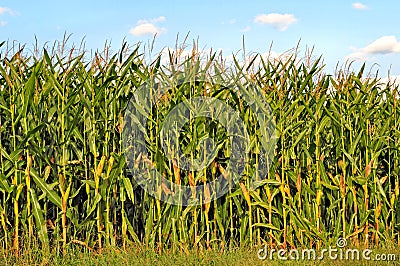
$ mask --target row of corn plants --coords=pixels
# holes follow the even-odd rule
[[[3,44],[0,62],[0,242],[4,249],[17,254],[32,245],[40,245],[44,251],[54,250],[65,253],[70,246],[83,246],[90,250],[112,245],[125,247],[129,243],[141,243],[160,250],[166,248],[185,251],[191,248],[228,248],[233,246],[267,244],[277,247],[320,247],[343,237],[353,244],[366,246],[388,240],[399,242],[400,217],[399,192],[399,155],[400,139],[398,87],[389,83],[382,83],[376,78],[365,78],[364,67],[357,73],[340,71],[334,76],[326,75],[320,61],[299,60],[296,55],[280,60],[268,60],[257,56],[241,63],[235,58],[229,67],[214,53],[204,61],[195,51],[189,58],[179,58],[179,51],[169,51],[167,64],[159,58],[147,64],[139,46],[128,48],[126,43],[116,55],[110,55],[107,48],[88,59],[86,52],[44,49],[39,55],[31,55],[23,49],[12,52]],[[208,96],[223,100],[239,113],[254,143],[263,137],[248,104],[235,92],[224,86],[210,86],[196,80],[210,80],[210,84],[228,84],[232,79],[244,86],[255,84],[269,102],[275,119],[278,138],[273,161],[263,183],[255,189],[250,184],[250,178],[258,166],[257,143],[250,151],[250,160],[239,182],[222,197],[198,206],[171,205],[151,196],[138,185],[128,168],[123,141],[124,111],[136,89],[157,73],[172,89],[148,116],[146,145],[150,155],[146,158],[166,178],[176,183],[191,186],[206,184],[218,175],[228,175],[224,169],[230,148],[223,128],[212,121],[202,118],[190,120],[178,141],[192,159],[198,155],[198,145],[202,137],[211,136],[221,145],[216,159],[203,171],[184,171],[173,161],[167,160],[160,145],[160,125],[172,108],[186,99],[198,96]],[[168,194],[168,188],[162,186],[163,193]]]

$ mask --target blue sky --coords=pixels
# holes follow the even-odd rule
[[[124,38],[132,45],[138,42],[149,44],[156,32],[155,50],[159,51],[165,47],[174,47],[178,33],[181,41],[189,31],[189,40],[198,39],[201,48],[221,49],[226,56],[239,51],[242,47],[242,37],[244,36],[247,52],[267,53],[273,41],[272,51],[278,54],[296,46],[300,40],[300,54],[304,54],[306,47],[314,47],[314,56],[322,55],[327,66],[325,71],[332,72],[337,63],[342,64],[348,59],[356,60],[355,67],[359,66],[361,62],[366,61],[369,68],[375,63],[374,70],[379,69],[381,77],[387,76],[389,68],[392,76],[400,76],[400,3],[396,1],[314,1],[288,0],[234,1],[211,0],[199,1],[95,1],[44,1],[0,0],[0,41],[16,41],[27,45],[31,49],[37,36],[40,46],[47,42],[51,44],[56,40],[61,40],[65,32],[72,35],[69,41],[79,44],[84,36],[87,49],[102,49],[107,39],[115,50],[119,48]]]

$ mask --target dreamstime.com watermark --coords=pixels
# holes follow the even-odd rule
[[[251,81],[233,77],[224,82],[201,79],[186,81],[171,85],[163,83],[163,77],[159,77],[155,74],[136,89],[124,113],[124,126],[122,134],[123,143],[128,169],[135,180],[147,193],[160,200],[174,205],[189,206],[205,204],[226,194],[239,180],[245,173],[246,167],[257,165],[248,177],[250,189],[263,185],[274,155],[275,145],[277,141],[276,128],[271,109],[265,96],[257,85],[249,85]],[[193,144],[199,151],[199,156],[194,158],[184,151],[186,147],[182,147],[181,137],[185,127],[197,118],[206,118],[224,127],[226,138],[222,140],[214,139],[209,135],[198,136],[199,141]],[[209,89],[207,85],[214,89],[225,90],[235,98],[240,99],[243,104],[247,104],[253,115],[255,122],[250,125],[245,123],[238,110],[229,105],[226,99],[208,94],[192,96],[187,93],[194,86],[205,91]],[[223,145],[226,156],[223,161],[225,168],[220,175],[205,183],[188,178],[189,173],[203,173],[210,165],[219,163],[217,155]],[[186,175],[188,182],[175,182],[168,178],[178,172]],[[167,114],[159,118],[154,114],[162,107],[163,102],[167,107]],[[257,128],[258,140],[250,139],[248,131],[249,126],[253,129]],[[179,92],[184,95],[176,103],[168,97],[173,92],[172,96]],[[165,170],[168,164],[174,164],[173,173],[166,174]],[[254,164],[254,157],[249,156],[250,152],[257,155],[257,164]],[[189,136],[195,136],[196,132],[189,132]],[[223,141],[230,142],[226,146]],[[157,147],[151,145],[158,142]]]
[[[283,249],[272,249],[268,250],[267,244],[262,248],[258,250],[257,255],[260,260],[299,260],[310,261],[327,259],[330,260],[341,260],[358,261],[362,260],[371,261],[400,261],[400,255],[387,253],[376,253],[375,255],[372,249],[364,249],[346,248],[347,244],[347,240],[344,238],[338,238],[337,242],[335,247],[330,247],[319,250],[313,249],[293,249],[289,250]]]

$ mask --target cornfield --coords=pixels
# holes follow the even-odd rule
[[[256,56],[241,63],[234,57],[232,66],[227,67],[219,56],[211,53],[205,64],[195,51],[188,58],[181,58],[178,51],[168,52],[168,64],[163,64],[160,57],[147,64],[139,45],[129,49],[125,43],[119,52],[111,56],[106,49],[87,60],[86,52],[43,49],[39,55],[28,55],[23,48],[11,53],[3,41],[0,63],[0,242],[5,250],[20,253],[21,249],[37,244],[45,251],[55,250],[64,253],[72,246],[84,246],[90,250],[112,245],[124,247],[129,243],[143,244],[158,249],[187,250],[193,248],[203,249],[266,244],[277,247],[321,247],[343,236],[355,246],[366,246],[388,241],[399,243],[400,220],[399,187],[400,108],[398,104],[398,87],[389,83],[381,83],[378,78],[365,78],[364,67],[357,73],[340,71],[334,76],[325,74],[321,60],[299,60],[296,54],[281,60],[269,60]],[[207,118],[192,119],[185,125],[186,130],[176,139],[192,158],[199,157],[198,146],[203,136],[212,137],[219,148],[216,159],[202,171],[187,171],[180,169],[174,161],[167,160],[160,143],[160,125],[172,108],[186,99],[198,96],[207,96],[223,101],[240,114],[253,144],[243,174],[235,185],[231,186],[225,195],[199,205],[173,205],[149,194],[137,183],[129,168],[123,138],[125,108],[137,89],[155,74],[173,88],[148,115],[146,143],[149,155],[145,160],[151,164],[167,179],[174,183],[187,185],[206,184],[217,176],[227,174],[225,169],[230,147],[223,127]],[[206,85],[229,83],[233,78],[243,86],[256,85],[271,107],[278,136],[271,163],[266,174],[257,187],[252,187],[250,179],[259,165],[257,144],[263,137],[248,103],[228,87]],[[162,185],[162,193],[169,194],[168,188]],[[210,197],[210,191],[205,191],[203,197]],[[208,84],[195,80],[210,80]]]

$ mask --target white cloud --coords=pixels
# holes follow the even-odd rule
[[[14,13],[10,8],[4,7],[0,7],[0,15],[6,14],[7,13],[11,15]]]
[[[244,27],[246,28],[241,29],[241,32],[249,32],[251,29],[251,27],[249,26]]]
[[[364,52],[370,54],[382,54],[395,53],[399,53],[400,51],[400,43],[396,38],[395,36],[384,36],[376,40],[364,48],[363,49]]]
[[[138,20],[137,24],[140,25],[138,24],[143,24],[150,23],[155,24],[159,22],[163,22],[167,19],[163,16],[159,16],[161,17],[151,19],[149,20],[143,19],[145,20]]]
[[[165,28],[159,27],[154,24],[156,24],[162,22],[163,22],[167,19],[163,16],[159,16],[161,17],[151,19],[150,20],[140,20],[138,21],[136,26],[130,29],[129,33],[135,36],[141,36],[150,34],[153,35],[163,33],[167,31]]]
[[[400,86],[400,75],[392,75],[392,76],[381,78],[381,80],[380,81],[385,84],[390,83],[388,84],[393,84],[395,86]]]
[[[366,61],[368,59],[367,55],[361,52],[354,52],[350,54],[345,57],[345,60],[351,60],[362,61]]]
[[[355,52],[354,52],[346,57],[346,59],[362,60],[366,60],[368,57],[368,55],[385,54],[400,53],[400,43],[395,36],[383,36],[374,41],[365,47],[360,49],[354,48]]]
[[[14,15],[14,11],[9,8],[5,7],[0,7],[0,16],[1,16],[5,14]],[[5,25],[9,22],[2,20],[0,22],[0,27],[2,27],[7,26]]]
[[[290,14],[284,14],[273,13],[269,14],[262,14],[258,15],[254,18],[254,22],[257,23],[264,24],[268,24],[281,31],[285,31],[289,26],[290,25],[296,22],[297,22],[297,20],[294,15]]]
[[[352,6],[353,8],[359,10],[364,10],[369,8],[365,5],[361,3],[357,2],[358,3],[353,3]]]
[[[151,21],[152,23],[165,22],[166,20],[165,16],[159,16],[161,17],[151,19]]]
[[[229,21],[222,21],[221,24],[224,25],[232,25],[236,23],[237,22],[236,19],[232,18],[232,19],[227,20]]]
[[[139,25],[138,25],[133,28],[129,31],[132,35],[136,36],[140,36],[150,34],[154,35],[157,34],[161,33],[163,30],[158,28],[154,25],[150,23],[144,23]]]

